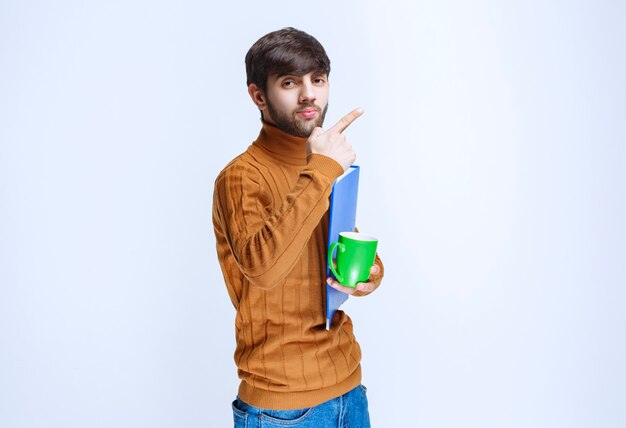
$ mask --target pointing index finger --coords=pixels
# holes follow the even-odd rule
[[[357,108],[349,113],[343,117],[334,125],[325,132],[329,133],[341,133],[353,122],[365,112],[362,108]]]

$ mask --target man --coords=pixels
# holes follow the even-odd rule
[[[247,150],[228,164],[217,177],[214,190],[213,217],[218,257],[230,298],[236,309],[236,345],[235,358],[241,380],[237,398],[233,403],[235,427],[270,426],[317,427],[370,427],[365,388],[361,384],[361,350],[353,334],[352,321],[343,311],[337,311],[329,332],[325,327],[325,282],[337,289],[358,296],[369,294],[381,283],[384,267],[377,255],[368,283],[359,283],[356,289],[344,287],[326,277],[326,261],[329,197],[333,182],[355,161],[355,153],[342,132],[364,112],[360,109],[354,110],[329,129],[321,129],[328,106],[330,62],[321,44],[311,36],[292,27],[266,34],[252,46],[246,56],[248,94],[261,112],[262,128],[258,137]]]

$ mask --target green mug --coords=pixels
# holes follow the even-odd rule
[[[339,242],[334,242],[330,245],[328,253],[328,265],[337,280],[341,285],[354,288],[358,282],[366,282],[370,275],[370,270],[374,263],[375,259],[378,240],[371,236],[355,232],[341,232],[339,235]],[[333,254],[337,247],[336,269],[333,262]]]

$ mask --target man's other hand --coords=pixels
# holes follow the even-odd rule
[[[376,288],[374,283],[372,277],[380,274],[380,268],[378,264],[374,264],[370,270],[370,277],[367,282],[361,282],[356,284],[356,288],[348,287],[342,285],[337,281],[329,277],[327,278],[327,282],[330,286],[339,291],[343,292],[347,294],[352,295],[358,292],[361,295],[366,295],[372,292]]]

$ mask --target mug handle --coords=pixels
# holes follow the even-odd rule
[[[339,282],[343,284],[344,280],[343,276],[338,273],[335,268],[333,262],[333,254],[336,247],[338,247],[338,252],[345,252],[345,245],[339,242],[335,242],[330,245],[328,253],[328,264],[329,268]]]

